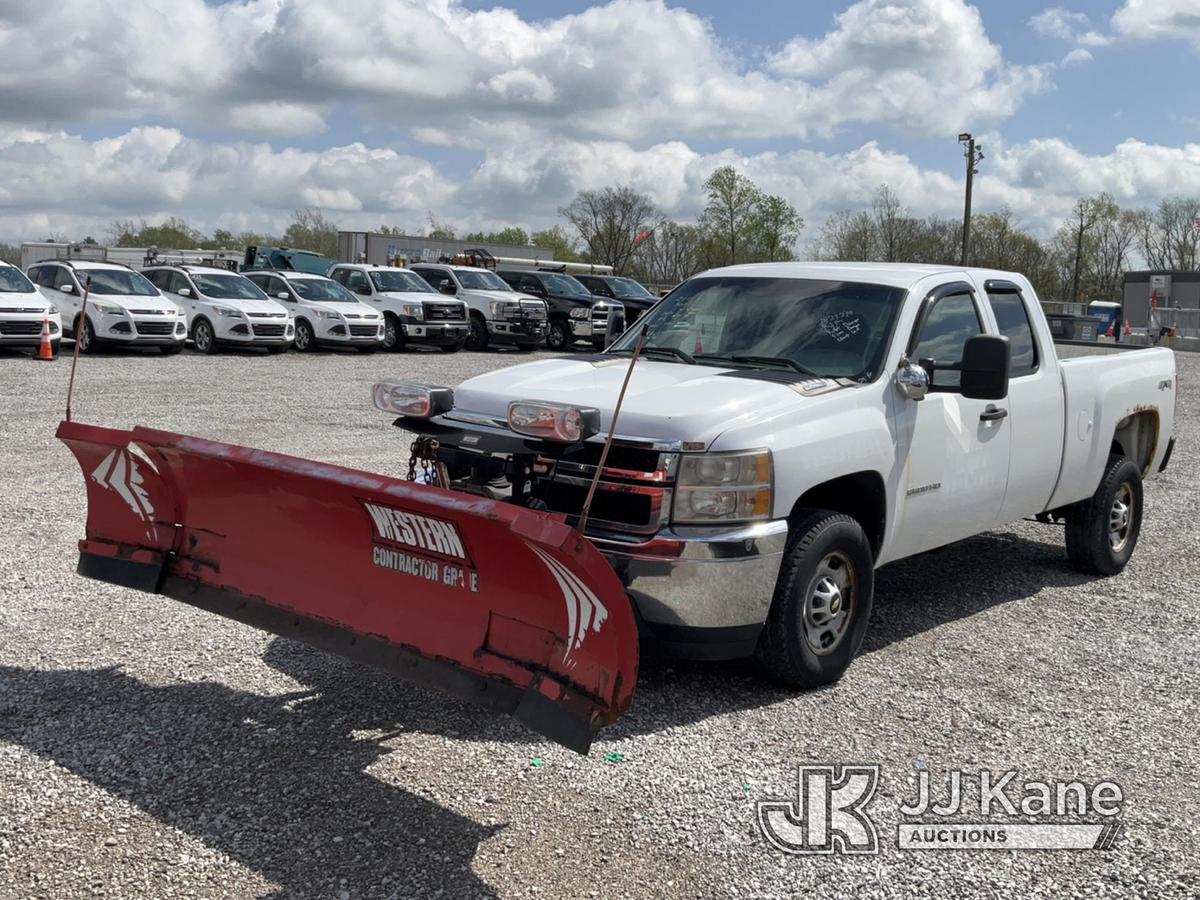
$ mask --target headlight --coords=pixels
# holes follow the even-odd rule
[[[51,304],[46,308],[45,313],[47,315],[59,315],[59,310],[57,306],[53,304]]]
[[[241,311],[233,308],[217,305],[213,305],[213,311],[218,315],[224,317],[243,317],[244,315]]]
[[[508,425],[515,432],[532,437],[561,442],[577,442],[593,435],[599,430],[599,411],[593,408],[583,408],[560,404],[536,401],[515,401],[509,404],[507,416]]]
[[[119,315],[124,314],[124,308],[110,302],[93,300],[89,298],[88,305],[101,313]]]
[[[580,319],[587,319],[591,317],[592,309],[588,307],[577,307],[570,310],[569,315],[571,318]]]
[[[768,519],[771,514],[773,494],[773,468],[769,449],[732,453],[686,454],[681,457],[672,520],[678,522],[746,521]]]
[[[372,391],[373,403],[379,410],[417,418],[426,418],[449,411],[453,406],[453,392],[451,388],[420,383],[409,383],[386,381],[374,384]]]
[[[507,301],[491,301],[489,305],[492,317],[499,318],[510,314],[519,313],[521,306],[519,302]]]
[[[340,319],[341,315],[338,311],[317,309],[315,311],[318,317],[324,319]]]
[[[411,304],[406,303],[400,305],[402,315],[408,316],[422,321],[424,317],[423,305],[419,304]]]

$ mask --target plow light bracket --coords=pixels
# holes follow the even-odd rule
[[[372,396],[375,407],[383,411],[416,418],[428,418],[450,411],[453,407],[453,390],[448,387],[425,384],[389,381],[375,383],[372,390]]]
[[[599,432],[600,420],[599,411],[594,408],[586,408],[540,401],[523,400],[511,402],[508,407],[507,421],[511,430],[520,434],[545,440],[567,443],[579,442]]]

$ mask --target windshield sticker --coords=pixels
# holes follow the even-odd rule
[[[827,315],[820,320],[819,326],[822,331],[839,343],[843,342],[861,331],[863,325],[861,316],[855,311],[848,310]]]

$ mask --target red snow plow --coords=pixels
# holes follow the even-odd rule
[[[618,718],[633,699],[639,642],[632,607],[615,573],[594,546],[557,516],[471,495],[274,453],[148,429],[116,430],[66,421],[56,431],[83,467],[88,499],[86,538],[80,542],[79,573],[88,577],[164,595],[448,691],[519,720],[550,739],[585,753],[596,730]]]

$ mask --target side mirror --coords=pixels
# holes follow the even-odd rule
[[[894,378],[896,387],[901,396],[911,400],[918,401],[923,400],[929,390],[929,375],[922,366],[912,362],[905,357],[901,361]]]
[[[449,279],[444,279],[438,283],[438,289],[442,294],[453,295],[457,292],[455,286]]]
[[[61,292],[68,293],[74,293],[74,284],[67,283],[60,286],[59,289]]]
[[[177,294],[180,296],[187,297],[191,297],[191,290],[186,287],[178,289]]]
[[[978,335],[968,339],[964,347],[961,369],[961,385],[960,392],[966,399],[999,400],[1007,397],[1010,368],[1010,346],[1008,338],[1000,335]]]
[[[370,296],[371,292],[371,287],[366,284],[361,284],[356,287],[355,291],[357,294]]]
[[[277,292],[276,298],[280,300],[289,300],[290,296],[289,292],[285,291]]]
[[[521,289],[521,292],[540,298],[544,298],[547,296],[547,292],[543,287],[536,285]]]

